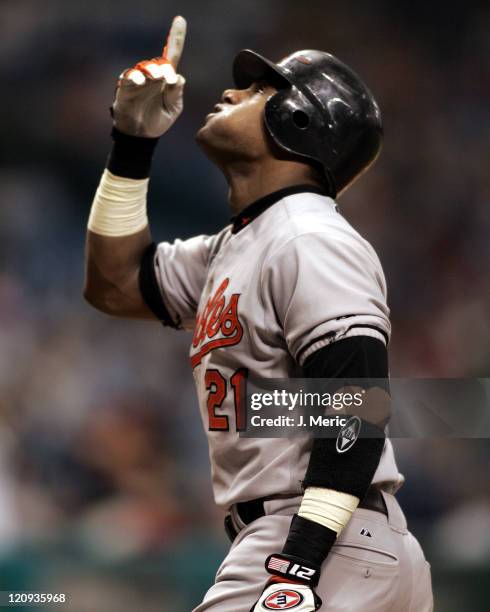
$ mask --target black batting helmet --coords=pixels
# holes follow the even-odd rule
[[[302,50],[288,56],[277,64],[250,50],[241,50],[236,57],[233,66],[233,76],[237,87],[241,89],[247,88],[255,81],[265,79],[278,88],[278,92],[269,98],[265,107],[265,124],[274,141],[284,150],[321,164],[325,172],[332,195],[338,194],[375,160],[380,150],[382,141],[382,122],[379,108],[371,92],[355,72],[331,54],[315,50]]]

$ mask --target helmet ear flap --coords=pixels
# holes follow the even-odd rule
[[[278,145],[287,151],[315,159],[315,151],[311,150],[318,148],[313,144],[318,138],[318,114],[312,104],[298,88],[293,86],[280,90],[267,101],[265,108],[265,123],[270,133]]]
[[[325,168],[322,158],[322,150],[329,147],[329,143],[322,141],[322,136],[325,132],[319,112],[300,90],[294,86],[280,90],[267,101],[265,108],[265,122],[267,129],[273,140],[281,149],[297,157],[301,157],[316,162],[318,166]],[[335,197],[335,190],[329,173],[327,173],[326,180],[331,195]]]

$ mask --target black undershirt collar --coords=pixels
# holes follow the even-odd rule
[[[280,200],[286,197],[294,194],[308,192],[328,196],[327,190],[313,185],[306,184],[304,185],[296,185],[278,190],[260,198],[249,205],[231,219],[232,227],[232,233],[236,234],[268,208]]]

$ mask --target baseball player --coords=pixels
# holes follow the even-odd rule
[[[372,95],[356,73],[329,53],[307,50],[294,53],[276,64],[249,49],[238,53],[233,64],[234,88],[226,90],[196,136],[203,151],[223,172],[229,184],[229,204],[234,215],[230,224],[217,234],[154,244],[151,237],[146,210],[146,198],[154,146],[182,113],[184,79],[177,71],[186,32],[185,19],[176,17],[162,55],[125,71],[119,78],[113,109],[113,148],[92,204],[87,231],[85,298],[95,307],[114,316],[160,320],[164,325],[193,332],[190,354],[204,428],[208,437],[215,501],[228,512],[225,523],[232,545],[216,576],[216,580],[194,612],[241,612],[275,610],[350,612],[429,612],[432,608],[430,569],[394,495],[402,483],[391,445],[379,423],[376,436],[353,436],[347,452],[340,452],[335,439],[304,436],[271,439],[239,437],[245,423],[243,396],[247,377],[284,378],[299,376],[321,378],[387,378],[388,372],[387,345],[390,333],[384,274],[374,250],[341,215],[334,199],[376,159],[383,139],[380,111]],[[368,430],[377,426],[363,420],[360,427]]]

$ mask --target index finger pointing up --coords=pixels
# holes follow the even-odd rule
[[[173,65],[176,70],[183,50],[185,40],[187,25],[186,20],[181,16],[176,16],[173,20],[168,36],[166,44],[163,50],[162,57]]]

